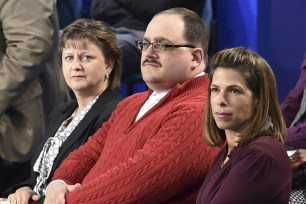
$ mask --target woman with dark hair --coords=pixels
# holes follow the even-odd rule
[[[291,175],[290,162],[283,144],[286,132],[286,126],[283,119],[278,99],[276,81],[272,70],[266,61],[257,54],[248,49],[239,47],[221,51],[214,55],[211,60],[208,99],[206,110],[205,133],[207,143],[213,146],[222,146],[223,148],[217,157],[204,182],[197,198],[197,203],[213,204],[230,203],[266,204],[277,203],[288,203],[291,187]]]

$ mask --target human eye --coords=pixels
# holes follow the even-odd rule
[[[82,61],[89,61],[94,58],[90,55],[86,55],[88,54],[82,56]]]
[[[145,47],[149,45],[149,42],[144,40],[143,41],[139,41],[139,45],[142,47]]]
[[[164,47],[168,44],[167,43],[159,41],[154,43],[156,44],[156,45],[160,47]]]
[[[155,44],[162,46],[163,46],[167,43],[163,42],[157,41],[159,42],[155,42]]]
[[[146,46],[147,44],[148,46],[149,42],[144,40],[145,41],[141,41],[142,45]]]
[[[240,94],[241,92],[239,89],[235,88],[230,88],[229,92],[230,90],[230,93],[235,94]]]
[[[139,41],[138,44],[138,48],[141,50],[145,50],[149,47],[150,43],[148,41],[144,40],[143,41]]]
[[[73,61],[73,56],[71,55],[67,55],[64,57],[65,61]]]
[[[215,87],[211,87],[210,90],[212,92],[218,92],[219,90]]]
[[[154,42],[153,44],[155,51],[161,51],[165,50],[166,46],[166,44],[162,42]]]

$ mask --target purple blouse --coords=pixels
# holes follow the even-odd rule
[[[231,151],[228,162],[221,168],[222,163],[227,153],[227,146],[224,147],[217,157],[205,180],[197,197],[197,204],[238,204],[242,203],[253,204],[283,204],[288,203],[291,189],[291,173],[290,162],[285,149],[284,145],[269,136],[259,136],[247,143],[237,147]]]

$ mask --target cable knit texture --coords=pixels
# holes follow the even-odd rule
[[[219,149],[210,147],[204,143],[203,132],[204,113],[207,94],[208,77],[204,75],[190,79],[182,84],[177,84],[163,99],[135,123],[135,119],[141,107],[151,94],[152,90],[132,95],[121,102],[109,120],[91,137],[87,143],[72,153],[67,158],[56,172],[52,180],[61,179],[70,184],[81,183],[82,187],[76,191],[66,195],[66,203],[167,203],[195,203],[196,195],[212,161]]]

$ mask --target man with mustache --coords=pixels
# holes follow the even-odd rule
[[[207,96],[208,77],[204,72],[207,62],[207,55],[208,35],[206,26],[199,15],[185,8],[174,8],[160,12],[154,16],[147,28],[143,39],[136,43],[142,53],[141,60],[141,69],[143,78],[149,88],[146,92],[134,94],[121,102],[110,118],[91,138],[88,142],[77,150],[71,153],[54,174],[53,181],[47,186],[45,204],[74,203],[195,203],[196,195],[210,165],[219,149],[208,147],[203,141],[203,133],[204,113]]]

